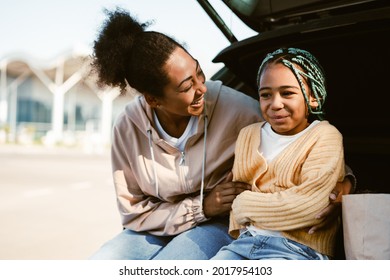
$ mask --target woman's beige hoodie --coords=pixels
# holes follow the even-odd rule
[[[154,128],[152,108],[145,102],[144,96],[137,97],[126,106],[125,110],[118,118],[113,130],[112,159],[112,165],[118,205],[124,227],[136,231],[146,231],[156,235],[176,235],[197,225],[207,220],[203,213],[202,206],[203,197],[218,184],[223,181],[232,167],[236,139],[241,128],[261,120],[259,105],[256,100],[230,88],[224,86],[218,81],[211,81],[206,83],[208,90],[205,96],[205,110],[198,120],[198,131],[188,139],[183,153],[163,140]]]

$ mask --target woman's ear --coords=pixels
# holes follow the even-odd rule
[[[145,99],[148,104],[153,108],[155,108],[159,107],[159,103],[156,97],[153,96],[149,94],[144,94]]]

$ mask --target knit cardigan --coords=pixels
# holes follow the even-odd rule
[[[252,124],[242,129],[237,140],[235,150],[235,160],[233,168],[234,181],[246,182],[252,185],[252,191],[246,191],[237,196],[233,203],[230,218],[229,232],[233,237],[238,238],[239,230],[250,224],[262,229],[281,231],[284,237],[306,245],[319,252],[334,257],[336,234],[341,220],[336,219],[332,224],[323,229],[317,231],[313,234],[308,234],[308,228],[320,222],[315,216],[329,204],[329,195],[338,181],[342,181],[345,174],[342,136],[338,130],[327,121],[323,121],[310,129],[291,144],[268,164],[264,158],[259,152],[261,137],[261,128],[264,122]]]

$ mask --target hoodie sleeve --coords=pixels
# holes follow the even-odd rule
[[[180,199],[173,202],[169,202],[161,200],[145,190],[142,190],[137,181],[136,175],[133,170],[131,161],[123,139],[117,128],[114,131],[114,135],[111,154],[114,181],[118,206],[122,221],[123,227],[136,231],[146,231],[156,235],[175,235],[185,231],[207,220],[201,207],[199,195],[195,196],[184,196]]]

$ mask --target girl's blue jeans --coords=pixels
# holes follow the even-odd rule
[[[313,260],[328,259],[328,257],[317,252],[309,247],[291,240],[281,237],[267,236],[259,235],[253,236],[248,230],[240,235],[238,239],[234,240],[231,244],[223,247],[211,260],[257,260],[268,259]]]
[[[137,232],[127,229],[123,230],[122,232],[106,243],[95,253],[89,258],[95,260],[148,260],[152,259],[159,260],[207,260],[214,256],[222,247],[234,241],[228,234],[227,218],[214,221],[213,220],[203,223],[187,231],[175,236],[157,236],[144,232]]]

